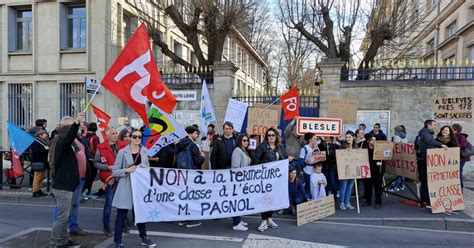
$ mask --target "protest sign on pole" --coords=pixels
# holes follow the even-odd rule
[[[284,209],[289,207],[288,185],[288,159],[236,169],[222,170],[189,170],[158,168],[138,168],[131,176],[131,184],[133,192],[133,201],[136,223],[170,221],[200,220],[207,219],[216,219],[247,215],[276,210]]]
[[[340,137],[342,133],[342,127],[343,127],[341,119],[333,118],[320,118],[302,117],[297,118],[297,122],[296,127],[297,125],[296,133],[299,135],[303,135],[306,133],[313,133],[318,136],[333,136]]]
[[[357,124],[357,113],[359,101],[358,100],[342,99],[330,99],[328,103],[328,112],[327,117],[332,118],[338,118],[342,119],[344,125],[345,124]]]
[[[439,120],[472,120],[472,106],[473,102],[472,101],[472,97],[454,97],[448,98],[435,99],[433,107],[434,109],[434,119]]]
[[[267,109],[257,108],[248,108],[248,118],[247,133],[257,135],[264,135],[267,130],[271,127],[275,127],[276,128],[279,124],[279,111],[271,109]]]
[[[225,115],[224,122],[228,121],[232,123],[234,127],[234,128],[237,132],[241,132],[242,126],[247,112],[248,104],[234,99],[229,99],[227,110]]]
[[[391,160],[384,161],[386,170],[386,172],[395,175],[406,177],[419,182],[418,175],[417,163],[416,152],[413,144],[409,143],[394,143],[393,148],[393,156]]]
[[[446,150],[442,149],[427,149],[427,175],[431,209],[432,213],[453,212],[451,211],[461,210],[465,208],[463,196],[460,181],[460,150],[458,146],[454,148],[450,148]]]
[[[335,204],[333,194],[318,200],[310,201],[297,205],[297,227],[317,220],[322,219],[335,214]]]
[[[339,180],[350,179],[363,179],[371,177],[370,164],[369,165],[368,150],[366,149],[337,149],[336,152],[336,157],[338,176]]]
[[[212,123],[216,124],[217,118],[213,109],[213,107],[210,96],[205,80],[204,79],[203,83],[201,95],[201,102],[200,109],[202,124],[200,127],[203,134],[207,134],[207,126]]]
[[[254,103],[252,107],[255,108],[265,109],[269,109],[274,110],[278,112],[278,121],[280,120],[281,116],[281,112],[282,106],[277,104],[273,104],[271,105],[259,103]],[[279,99],[278,97],[277,99]]]
[[[393,155],[393,143],[389,141],[387,141],[379,140],[375,142],[374,149],[374,154],[373,159],[376,160],[391,160]]]

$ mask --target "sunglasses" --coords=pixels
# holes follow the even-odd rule
[[[267,136],[271,137],[275,137],[277,135],[273,134],[268,134]]]
[[[242,139],[242,142],[248,142],[250,140],[246,139]]]
[[[132,135],[132,137],[131,135],[132,139],[142,139],[142,136],[140,135]]]

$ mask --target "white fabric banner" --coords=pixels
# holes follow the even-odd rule
[[[224,120],[224,122],[228,121],[232,123],[234,127],[234,129],[238,132],[242,132],[242,126],[247,112],[248,104],[234,99],[229,99],[228,105],[226,113]]]
[[[283,209],[289,207],[288,184],[288,160],[279,161],[236,169],[222,170],[189,170],[158,168],[139,168],[131,174],[134,210],[136,223],[151,222],[214,219],[254,214],[263,212]]]

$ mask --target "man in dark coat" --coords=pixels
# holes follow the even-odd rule
[[[380,124],[379,123],[375,123],[373,127],[373,130],[365,135],[365,139],[368,140],[369,140],[369,137],[373,137],[372,136],[376,138],[376,140],[387,140],[387,138],[386,136],[380,128]]]
[[[234,128],[232,123],[227,121],[223,126],[224,134],[216,138],[215,142],[212,147],[211,157],[210,162],[211,160],[211,169],[231,169],[231,162],[232,154],[236,144],[235,143],[236,136],[234,132]]]

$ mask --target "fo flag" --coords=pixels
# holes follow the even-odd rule
[[[107,134],[106,134],[111,117],[100,109],[92,104],[91,105],[93,111],[97,118],[98,126],[104,140],[105,142],[107,139]]]
[[[146,26],[142,23],[131,38],[103,79],[102,85],[136,111],[143,120],[146,126],[149,126],[146,110],[147,99],[152,103],[170,114],[176,103],[176,100],[169,89],[166,87],[161,79],[156,63],[150,48],[150,39],[147,33]]]
[[[23,168],[20,162],[19,157],[35,140],[35,138],[12,123],[8,121],[7,122],[9,135],[10,137],[12,153],[12,166],[15,176],[15,177],[19,177],[23,176]]]
[[[284,120],[289,120],[299,116],[299,103],[298,90],[297,85],[280,97],[280,101],[282,105],[282,107],[284,111]]]

